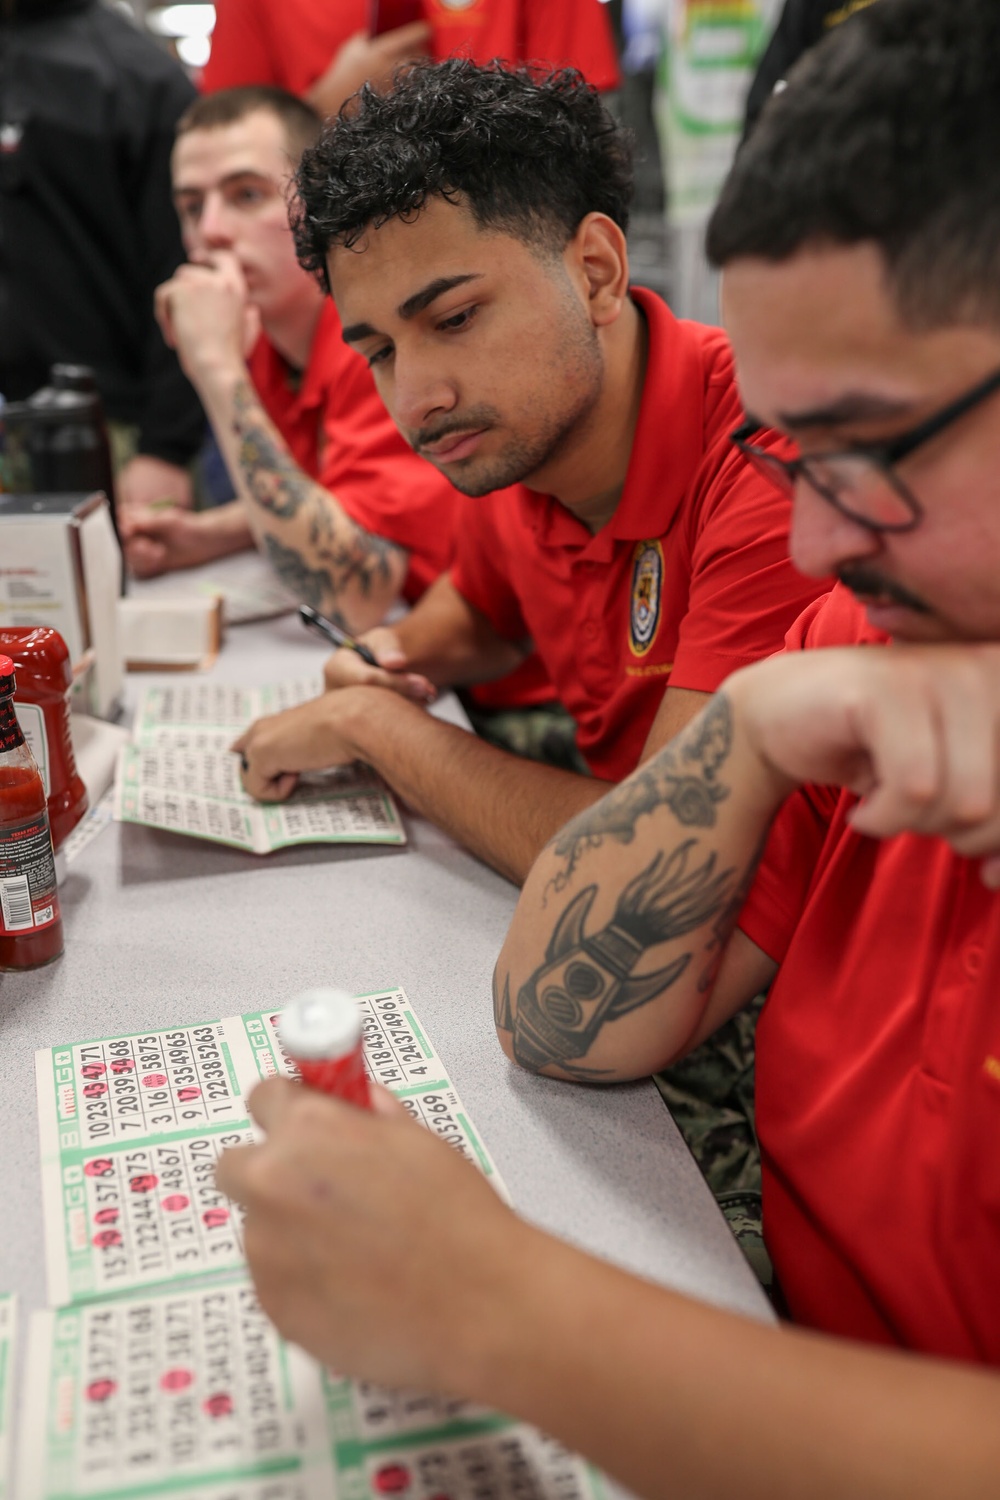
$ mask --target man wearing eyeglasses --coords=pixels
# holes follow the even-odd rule
[[[739,157],[710,228],[709,251],[725,268],[724,308],[748,409],[794,436],[800,457],[776,476],[793,485],[792,553],[804,569],[838,572],[842,583],[801,625],[793,649],[739,672],[672,744],[555,838],[528,878],[495,975],[495,1017],[504,1048],[528,1069],[591,1082],[633,1078],[683,1052],[772,980],[758,1035],[758,1117],[765,1172],[765,1231],[795,1326],[761,1326],[620,1273],[517,1220],[461,1162],[393,1112],[371,1117],[272,1081],[253,1097],[269,1141],[223,1161],[219,1177],[247,1203],[246,1243],[260,1298],[279,1325],[338,1370],[474,1397],[533,1420],[644,1496],[987,1500],[1000,1477],[1000,315],[999,7],[991,0],[878,0],[801,64]],[[381,1292],[387,1280],[428,1318],[405,1329]],[[449,1224],[449,1256],[440,1257],[439,1223]]]
[[[757,1033],[757,1123],[762,1153],[765,1238],[786,1303],[796,1322],[842,1337],[1000,1367],[1000,900],[1000,198],[995,169],[1000,12],[990,0],[881,0],[820,48],[769,106],[735,166],[709,228],[708,253],[724,270],[723,308],[749,418],[732,440],[792,500],[791,557],[807,575],[835,574],[839,585],[796,623],[783,654],[733,675],[702,714],[645,768],[564,830],[534,866],[497,970],[497,1027],[506,1052],[527,1067],[559,1076],[626,1080],[675,1060],[770,985]],[[670,933],[638,941],[629,967],[663,973],[659,992],[630,1011],[583,1004],[581,1024],[552,1027],[548,1011],[567,984],[554,959],[555,934],[573,931],[599,1002],[600,944],[641,905],[677,913]],[[865,1400],[883,1402],[897,1375],[830,1347]],[[795,456],[777,454],[763,424],[794,439]],[[1000,1388],[993,1381],[993,1423],[999,1432]]]

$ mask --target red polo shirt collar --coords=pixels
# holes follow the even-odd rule
[[[538,504],[531,508],[530,523],[540,546],[586,550],[593,562],[609,562],[617,541],[638,542],[666,532],[689,491],[704,456],[704,383],[695,347],[682,337],[679,322],[662,300],[643,288],[633,287],[630,296],[646,322],[649,340],[646,376],[623,493],[611,520],[596,534],[553,497],[537,495]]]

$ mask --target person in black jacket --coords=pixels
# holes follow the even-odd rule
[[[119,474],[119,501],[128,504],[170,498],[183,505],[192,503],[187,464],[200,445],[205,423],[198,400],[161,336],[153,315],[153,291],[185,258],[172,201],[168,166],[176,122],[196,93],[182,69],[123,16],[96,0],[0,0],[0,391],[8,400],[22,398],[46,382],[50,364],[61,359],[93,366],[111,423],[127,428],[135,453]]]
[[[764,104],[800,56],[819,41],[832,29],[871,4],[875,0],[786,0],[775,30],[758,67],[748,95],[744,128],[744,140],[749,135]]]

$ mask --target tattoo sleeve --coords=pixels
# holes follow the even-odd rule
[[[333,590],[333,582],[328,570],[310,568],[299,551],[283,544],[270,534],[266,534],[263,539],[268,560],[283,583],[295,596],[315,609],[322,611],[329,608],[327,601]]]
[[[751,880],[756,858],[744,869],[720,868],[720,851],[711,847],[719,807],[731,794],[722,777],[733,743],[732,715],[726,696],[718,694],[685,732],[618,788],[573,821],[549,846],[558,866],[543,895],[566,890],[583,855],[611,841],[626,846],[634,841],[639,821],[663,808],[671,815],[664,826],[667,843],[620,892],[611,919],[602,928],[590,929],[590,917],[600,885],[594,881],[576,894],[556,922],[541,963],[518,990],[515,1005],[511,1005],[508,975],[501,992],[499,976],[494,978],[494,1013],[497,1026],[512,1032],[514,1055],[522,1065],[536,1072],[553,1065],[572,1077],[594,1080],[613,1071],[588,1065],[587,1059],[606,1026],[663,995],[690,969],[699,993],[708,993]],[[647,956],[658,945],[675,944],[651,972]],[[695,833],[670,838],[670,824]]]
[[[692,933],[725,907],[732,890],[732,869],[717,873],[715,853],[696,863],[694,839],[688,839],[668,857],[661,853],[623,890],[610,923],[588,935],[586,925],[598,888],[591,884],[578,894],[560,917],[546,951],[544,963],[519,991],[513,1025],[514,1053],[521,1065],[536,1071],[553,1064],[577,1078],[599,1077],[602,1071],[580,1065],[605,1025],[644,1005],[675,983],[691,962],[692,952],[683,952],[666,965],[650,973],[633,974],[648,949]]]
[[[718,775],[732,748],[731,714],[725,696],[718,693],[680,739],[672,742],[618,787],[565,826],[550,847],[564,863],[551,882],[557,894],[565,889],[584,852],[601,848],[608,838],[626,845],[633,840],[638,819],[664,805],[668,806],[682,826],[708,829],[715,825],[717,804],[729,795]]]
[[[352,588],[366,599],[379,589],[391,589],[394,563],[406,564],[406,550],[360,526],[344,512],[335,498],[299,468],[282,442],[276,440],[255,392],[245,378],[235,388],[233,429],[237,439],[239,468],[247,491],[258,509],[278,524],[274,530],[265,519],[263,540],[270,560],[288,587],[302,600],[329,613],[337,610],[337,599]],[[289,536],[287,523],[298,522],[297,537]]]

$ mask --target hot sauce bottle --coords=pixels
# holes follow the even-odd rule
[[[60,633],[49,627],[0,627],[0,652],[12,660],[18,684],[16,711],[34,755],[47,791],[49,821],[54,851],[58,851],[66,838],[87,812],[87,790],[77,770],[71,735],[68,695],[73,681],[69,651]]]
[[[37,765],[26,742],[13,707],[15,680],[12,659],[0,654],[0,970],[26,970],[46,964],[63,953],[63,937],[45,792]]]
[[[362,1015],[356,1000],[342,991],[330,988],[317,988],[305,992],[296,998],[284,1012],[279,1023],[279,1035],[285,1050],[300,1069],[303,1082],[308,1086],[363,1108],[370,1108],[369,1080],[365,1067],[362,1040]]]

